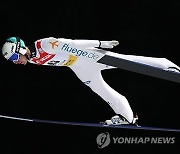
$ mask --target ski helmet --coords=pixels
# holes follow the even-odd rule
[[[24,41],[18,37],[11,37],[7,39],[2,48],[2,53],[4,57],[8,60],[13,61],[18,61],[19,57],[20,54],[25,55],[27,51],[26,48]]]

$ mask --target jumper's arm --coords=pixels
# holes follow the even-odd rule
[[[118,67],[118,68],[142,74],[159,78],[164,79],[175,82],[180,83],[180,67],[165,58],[161,58],[147,57],[141,56],[127,55],[119,54],[111,52],[106,51],[102,51],[105,55],[100,59],[96,62],[100,63],[116,67]]]

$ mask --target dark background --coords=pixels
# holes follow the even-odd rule
[[[63,0],[57,1],[38,1],[26,0],[20,2],[2,0],[0,3],[1,8],[0,13],[1,24],[0,25],[0,41],[2,46],[6,38],[13,36],[20,36],[28,46],[38,39],[48,37],[52,37],[76,39],[109,40],[118,40],[120,44],[111,51],[126,54],[166,58],[180,66],[179,55],[180,57],[179,34],[179,28],[178,23],[180,19],[180,2],[176,0],[172,1],[168,0],[164,1],[139,0],[135,1],[131,0],[121,1],[67,1]],[[99,122],[110,118],[114,113],[107,103],[94,93],[80,81],[70,69],[63,67],[58,67],[36,66],[28,63],[26,66],[16,65],[4,59],[1,54],[0,59],[1,83],[0,90],[2,98],[0,105],[0,114],[28,118],[35,118],[53,120],[90,122]],[[134,112],[138,114],[140,125],[180,129],[179,118],[179,95],[180,85],[177,83],[118,69],[114,70],[107,70],[103,72],[103,76],[106,82],[116,90],[127,98]],[[80,127],[70,127],[57,126],[26,124],[18,122],[7,121],[1,119],[2,125],[6,141],[2,147],[7,150],[11,146],[20,151],[39,149],[35,141],[36,141],[42,149],[50,150],[54,149],[54,153],[65,151],[74,144],[64,137],[68,131],[69,136],[80,133],[83,136],[87,130]],[[79,143],[74,147],[79,152],[83,149]],[[92,132],[100,131],[101,130],[89,129],[89,137]],[[22,144],[24,146],[16,146],[14,142]],[[51,143],[56,146],[48,147]],[[59,148],[59,144],[64,145]],[[45,135],[47,138],[41,137]],[[58,141],[62,137],[61,142]],[[23,140],[25,136],[26,140]],[[93,148],[93,146],[87,149]],[[31,146],[36,148],[30,148]]]

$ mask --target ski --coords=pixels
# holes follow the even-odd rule
[[[97,61],[99,63],[105,64],[107,65],[116,67],[124,70],[131,71],[136,73],[140,73],[141,74],[150,76],[171,81],[178,83],[180,83],[180,72],[170,71],[171,70],[162,69],[158,67],[146,64],[146,63],[137,62],[129,59],[126,59],[125,56],[121,56],[121,54],[114,53],[112,52],[108,52],[102,51],[103,54],[104,52],[104,56]]]
[[[0,115],[0,118],[3,118],[12,120],[16,120],[29,122],[42,123],[49,124],[66,125],[76,126],[93,127],[109,128],[122,129],[126,129],[143,130],[159,131],[172,132],[180,132],[180,129],[166,128],[153,127],[145,126],[126,125],[108,125],[101,123],[93,123],[79,122],[63,121],[46,120],[42,119],[35,119],[21,118],[17,117],[9,116]]]

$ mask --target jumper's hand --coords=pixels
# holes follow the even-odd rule
[[[103,48],[113,48],[113,47],[118,45],[120,43],[118,41],[114,40],[110,41],[100,41],[100,47]]]

